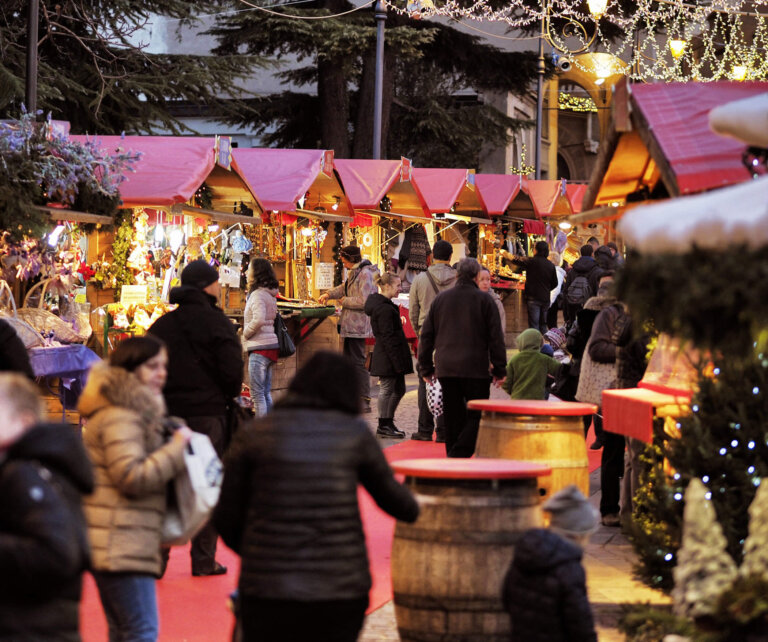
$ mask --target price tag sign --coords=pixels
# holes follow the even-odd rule
[[[148,297],[148,290],[147,285],[123,285],[121,289],[120,300],[120,304],[127,306],[134,304],[143,304],[147,303]]]
[[[315,273],[315,288],[319,290],[326,290],[333,287],[334,269],[334,263],[315,263],[314,267]]]

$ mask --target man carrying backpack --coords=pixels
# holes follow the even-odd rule
[[[575,319],[578,312],[590,297],[595,296],[596,292],[591,284],[594,271],[599,269],[597,263],[593,257],[593,248],[589,243],[580,248],[581,257],[575,261],[571,270],[568,274],[562,289],[563,295],[563,304],[564,316],[567,326],[571,325]]]

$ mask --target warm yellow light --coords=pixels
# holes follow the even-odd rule
[[[604,14],[607,7],[608,0],[587,0],[587,2],[590,13],[594,19],[598,19]]]
[[[570,222],[566,221],[561,221],[558,225],[559,228],[565,231],[569,230],[572,228],[572,224]]]
[[[675,60],[679,59],[683,54],[685,50],[687,44],[685,40],[679,39],[671,39],[669,42],[669,47],[671,54]]]
[[[732,68],[732,73],[731,75],[734,80],[741,81],[745,80],[747,73],[747,67],[743,65],[737,65]]]
[[[305,227],[301,229],[301,234],[306,237],[312,236],[313,232],[312,228],[308,227]]]

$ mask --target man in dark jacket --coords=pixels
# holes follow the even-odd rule
[[[81,577],[89,562],[87,531],[81,507],[81,496],[93,491],[92,468],[78,436],[64,425],[40,425],[41,405],[35,386],[20,374],[0,374],[0,578],[0,640],[48,640],[79,641],[79,604],[81,593]]]
[[[475,281],[481,265],[474,259],[466,258],[459,261],[456,286],[439,293],[433,302],[420,334],[418,362],[419,375],[430,382],[436,376],[442,386],[446,431],[446,452],[449,457],[471,457],[474,453],[480,419],[480,412],[467,410],[466,404],[471,399],[489,399],[491,376],[495,385],[503,383],[506,373],[506,353],[498,310],[491,296],[479,289]]]
[[[241,393],[243,370],[242,347],[233,324],[217,305],[220,290],[218,271],[203,260],[197,260],[188,264],[181,274],[181,286],[173,288],[170,293],[170,302],[178,304],[178,308],[160,318],[150,327],[149,332],[163,340],[167,347],[169,360],[167,382],[163,391],[170,414],[184,418],[191,429],[209,436],[218,454],[222,456],[227,443],[227,405]],[[191,543],[192,575],[199,576],[223,574],[227,569],[215,561],[217,533],[209,523]]]
[[[556,270],[552,262],[548,260],[549,250],[548,244],[544,241],[538,241],[535,245],[535,253],[533,257],[522,259],[516,258],[512,261],[519,264],[526,273],[526,278],[524,294],[527,305],[529,327],[539,330],[543,336],[548,330],[546,323],[547,313],[551,301],[550,292],[558,286]]]
[[[511,620],[511,640],[531,642],[596,642],[597,638],[586,589],[586,577],[581,563],[583,547],[597,525],[597,512],[574,484],[558,492],[541,507],[551,514],[550,529],[531,529],[516,543],[513,561],[504,580],[502,600]]]
[[[575,319],[578,312],[589,297],[597,295],[597,286],[593,287],[591,281],[592,273],[599,270],[597,263],[593,257],[593,245],[587,244],[580,248],[580,258],[575,261],[572,268],[567,275],[562,288],[564,308],[564,317],[569,328]],[[578,278],[578,285],[569,293],[571,287]],[[580,293],[584,289],[583,298],[577,294],[577,289]],[[579,287],[585,283],[586,279],[586,289]]]

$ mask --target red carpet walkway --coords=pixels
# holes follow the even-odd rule
[[[230,569],[226,576],[195,578],[191,577],[188,547],[178,547],[173,550],[166,575],[157,585],[160,620],[160,642],[216,642],[228,640],[232,625],[232,617],[227,607],[227,597],[235,588],[239,571],[239,558],[220,542],[217,558]],[[363,524],[365,529],[373,582],[368,612],[375,610],[392,599],[390,560],[395,521],[380,510],[366,492],[361,489],[359,494]],[[91,577],[86,574],[81,611],[81,625],[83,642],[102,642],[107,639],[107,627],[95,585]],[[383,450],[389,462],[411,458],[445,458],[444,444],[407,440]],[[600,465],[600,451],[588,450],[590,473]],[[587,443],[594,441],[591,430]]]

